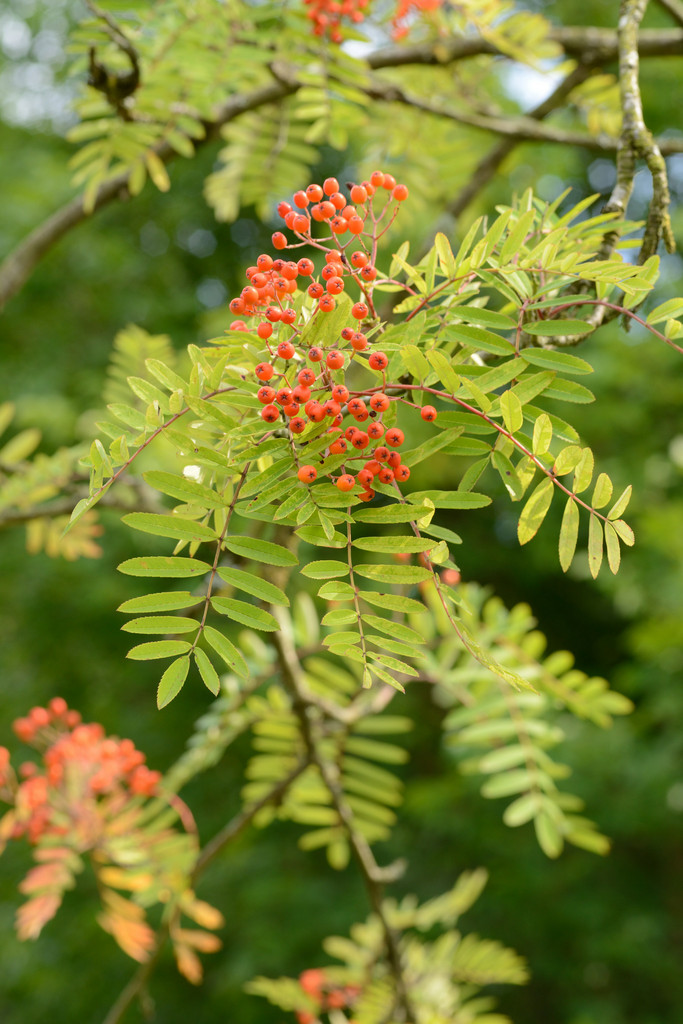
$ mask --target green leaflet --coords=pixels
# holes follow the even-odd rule
[[[121,627],[123,631],[141,634],[165,634],[186,633],[196,631],[199,627],[199,621],[187,617],[155,615],[151,615],[130,620]]]
[[[453,370],[450,360],[443,352],[431,349],[427,351],[426,355],[429,362],[438,375],[445,388],[455,395],[459,390],[461,381],[457,373]]]
[[[522,511],[518,524],[518,537],[520,544],[526,544],[534,537],[541,525],[549,509],[552,499],[554,486],[552,480],[547,477],[538,484],[527,501]]]
[[[416,505],[399,503],[378,508],[354,510],[353,517],[354,521],[364,523],[385,523],[385,524],[410,522],[422,518],[433,510],[431,506],[420,504]],[[490,499],[485,503],[489,504]],[[429,495],[429,491],[424,494]]]
[[[565,380],[560,378],[556,378],[553,382],[546,387],[545,392],[547,397],[554,398],[561,401],[565,401],[580,404],[587,404],[593,402],[595,398],[594,394],[587,388],[574,381]]]
[[[416,448],[406,452],[403,456],[406,465],[412,467],[428,458],[454,441],[462,432],[464,428],[459,427],[445,430],[441,435],[437,434],[432,437]]]
[[[409,613],[423,613],[426,607],[419,601],[399,595],[380,593],[373,591],[359,591],[358,596],[362,598],[365,602],[371,605],[394,611],[401,611]]]
[[[254,629],[266,631],[278,631],[280,627],[276,619],[269,612],[243,601],[226,598],[218,596],[213,596],[210,601],[215,611],[228,616],[232,619]]]
[[[352,545],[361,550],[388,554],[403,553],[417,553],[427,551],[436,546],[436,541],[410,535],[406,536],[384,535],[386,536],[377,536],[359,537],[352,541]]]
[[[515,320],[508,316],[499,312],[483,307],[471,305],[462,305],[457,308],[458,316],[462,316],[472,323],[508,331],[515,330],[517,325]]]
[[[334,627],[342,625],[348,625],[357,621],[357,612],[353,609],[344,609],[338,608],[327,612],[323,617],[321,621],[322,625],[327,626]]]
[[[429,535],[454,544],[462,544],[462,538],[452,530],[437,525],[429,524],[431,525],[421,527],[422,531],[423,532]]]
[[[473,348],[499,355],[510,356],[514,355],[514,347],[511,342],[483,328],[461,324],[451,324],[443,332],[444,337],[450,340],[454,340]]]
[[[247,665],[238,649],[221,633],[213,627],[209,626],[204,626],[203,635],[209,644],[235,673],[245,679],[249,677],[249,670]]]
[[[561,320],[539,320],[523,323],[523,330],[528,334],[536,336],[577,336],[587,334],[595,330],[594,326],[587,322],[573,319]],[[592,368],[582,360],[577,361],[583,363],[588,369],[574,369],[574,372],[592,372]],[[523,356],[526,358],[526,349]],[[557,366],[552,368],[561,368]]]
[[[122,517],[122,521],[133,528],[145,533],[182,540],[216,541],[216,533],[214,529],[201,523],[175,515],[162,515],[141,512],[143,513],[131,513]]]
[[[293,566],[298,564],[298,559],[291,551],[281,545],[251,537],[230,535],[226,538],[225,546],[234,553],[266,564],[282,566]]]
[[[448,491],[431,490],[414,493],[411,497],[421,501],[428,500],[432,502],[436,508],[449,509],[469,509],[485,507],[491,503],[492,499],[487,495],[469,491]]]
[[[281,589],[270,582],[241,569],[220,567],[216,572],[222,580],[240,590],[250,594],[264,601],[274,604],[289,607],[289,599]]]
[[[321,527],[315,526],[301,526],[296,531],[297,536],[307,543],[315,546],[319,546],[329,548],[341,548],[347,546],[347,540],[345,536],[335,530],[330,538]]]
[[[331,580],[321,586],[318,592],[318,596],[326,600],[340,600],[344,601],[353,599],[355,595],[355,589],[349,584],[343,581]]]
[[[372,614],[367,613],[362,615],[362,620],[370,626],[388,634],[391,637],[395,637],[410,643],[415,643],[420,644],[424,643],[424,638],[415,630],[404,624]]]
[[[562,571],[567,572],[573,560],[577,543],[579,523],[579,513],[577,504],[573,498],[569,496],[565,507],[559,537],[559,558]]]
[[[378,663],[395,672],[415,678],[419,676],[419,672],[412,666],[405,662],[385,654],[378,654],[371,652],[369,656],[372,660],[374,664]]]
[[[418,566],[396,565],[368,565],[364,564],[354,566],[354,574],[379,582],[402,584],[412,584],[432,579],[432,573],[428,570]]]
[[[494,466],[500,475],[502,480],[512,499],[513,500],[519,500],[523,495],[523,491],[521,482],[511,461],[502,451],[494,450],[491,457]]]
[[[149,471],[142,475],[145,481],[151,486],[165,494],[188,503],[199,504],[207,508],[217,508],[225,506],[227,503],[223,498],[210,488],[187,478],[161,471]]]
[[[221,685],[219,676],[205,651],[197,647],[193,653],[196,665],[202,679],[205,685],[215,697],[220,693]]]
[[[383,652],[389,652],[411,658],[420,659],[424,652],[419,649],[413,644],[405,643],[389,637],[377,634],[368,633],[364,635],[367,642],[378,648]]]
[[[348,576],[350,570],[348,563],[330,559],[325,559],[311,562],[301,568],[300,573],[307,577],[315,579],[327,579],[340,576]]]
[[[182,609],[193,606],[203,601],[203,597],[199,595],[193,595],[188,591],[179,591],[177,592],[163,592],[144,595],[125,601],[118,607],[118,611],[127,613],[160,612]]]
[[[185,655],[172,662],[165,671],[162,676],[158,685],[157,696],[157,706],[160,710],[167,705],[180,691],[187,677],[190,661],[189,656]]]
[[[207,563],[200,560],[186,557],[145,556],[126,560],[118,566],[118,571],[128,575],[144,577],[155,577],[186,578],[202,576],[211,570],[211,566]]]
[[[191,649],[191,645],[188,641],[165,640],[163,641],[155,641],[141,644],[134,647],[127,653],[126,657],[132,660],[151,660],[176,656],[177,655],[184,654]]]

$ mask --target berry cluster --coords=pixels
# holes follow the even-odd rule
[[[437,10],[441,5],[444,0],[397,0],[396,8],[392,17],[393,32],[392,33],[394,39],[398,40],[406,36],[409,30],[405,23],[412,13],[427,13]]]
[[[286,426],[297,462],[298,480],[309,485],[318,478],[318,468],[304,461],[306,438],[300,438],[309,425],[329,421],[329,445],[322,457],[348,454],[334,483],[344,493],[360,488],[359,499],[369,502],[374,496],[373,483],[407,482],[411,474],[397,450],[404,443],[404,432],[393,424],[396,399],[387,393],[386,371],[389,361],[387,354],[374,348],[368,335],[376,323],[372,292],[378,277],[376,262],[378,240],[393,220],[409,191],[390,174],[376,170],[367,181],[349,186],[349,201],[343,194],[336,178],[327,178],[322,185],[313,183],[293,196],[293,205],[282,201],[277,210],[299,241],[291,244],[281,231],[271,237],[276,250],[308,244],[324,254],[324,262],[317,276],[314,262],[306,256],[295,262],[263,253],[246,272],[249,283],[230,303],[231,312],[258,320],[255,334],[265,343],[266,355],[255,367],[262,420],[274,428]],[[358,288],[361,296],[350,308],[350,322],[341,328],[332,348],[325,349],[302,340],[305,321],[299,304],[293,302],[304,287],[313,305],[311,316],[324,316],[336,309],[337,299],[349,286]],[[365,363],[369,369],[382,374],[382,386],[352,392],[347,385],[346,371],[353,361]],[[438,416],[435,407],[424,406],[420,414],[430,423]],[[250,331],[245,319],[232,322],[231,330]]]
[[[308,8],[307,16],[313,23],[313,33],[317,36],[328,35],[331,40],[336,43],[341,43],[343,39],[341,28],[343,18],[348,18],[352,23],[359,24],[364,20],[364,12],[368,7],[371,0],[303,0]]]
[[[303,991],[318,1004],[318,1010],[315,1014],[308,1011],[297,1011],[297,1018],[298,1024],[315,1024],[319,1019],[320,1013],[330,1010],[343,1009],[353,1004],[359,994],[360,990],[355,986],[342,986],[336,985],[329,980],[322,969],[314,968],[303,971],[299,977],[299,983]]]
[[[34,707],[26,717],[15,720],[14,731],[19,738],[42,752],[44,768],[43,772],[34,762],[26,762],[19,767],[19,782],[11,767],[7,749],[0,746],[0,796],[16,808],[12,838],[26,837],[34,844],[46,836],[60,836],[66,834],[65,811],[75,820],[84,821],[88,810],[96,813],[98,798],[116,796],[121,802],[136,796],[151,796],[156,793],[161,774],[144,766],[145,757],[130,740],[107,736],[99,723],[83,724],[79,713],[69,709],[63,698],[53,698],[46,707]]]

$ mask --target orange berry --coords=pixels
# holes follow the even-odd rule
[[[409,468],[405,465],[400,465],[395,471],[395,479],[400,482],[404,482],[408,480],[410,476],[410,472]]]
[[[397,201],[401,202],[408,198],[409,192],[408,188],[403,184],[397,184],[392,191],[392,197]]]
[[[303,258],[298,261],[297,266],[299,274],[303,276],[311,276],[315,268],[313,262],[307,258]]]
[[[319,202],[323,197],[324,193],[320,185],[316,184],[310,184],[306,190],[306,194],[310,202]]]
[[[338,369],[343,367],[344,363],[344,355],[337,350],[332,350],[328,355],[326,361],[327,366],[332,369]],[[331,298],[330,301],[335,302]]]
[[[322,296],[319,301],[318,307],[321,312],[330,312],[335,309],[336,304],[335,300],[332,295],[328,294]]]
[[[377,351],[371,354],[368,361],[371,369],[383,371],[388,366],[388,359],[385,353]]]
[[[259,363],[255,368],[255,374],[257,378],[263,381],[270,380],[274,374],[274,367],[269,363]]]
[[[300,468],[297,474],[298,478],[301,482],[309,484],[315,481],[317,477],[317,470],[311,465],[305,465]]]
[[[359,320],[363,320],[368,314],[369,310],[367,305],[363,302],[358,302],[353,305],[351,310],[351,314],[355,319]]]
[[[274,248],[279,250],[283,249],[287,247],[287,241],[286,237],[283,233],[279,232],[275,232],[272,236],[271,241]]]
[[[422,408],[421,413],[421,417],[424,421],[429,422],[433,422],[437,417],[437,410],[433,406],[427,405]]]
[[[351,491],[355,486],[356,482],[354,477],[350,474],[344,474],[337,479],[336,484],[337,487],[340,491],[345,492]]]
[[[363,204],[368,198],[366,189],[361,185],[354,185],[350,191],[350,197],[353,203]]]
[[[272,324],[266,321],[264,321],[258,325],[257,330],[257,334],[261,339],[265,340],[271,336],[273,332]]]
[[[295,347],[288,341],[282,341],[277,347],[277,352],[280,357],[286,360],[291,359],[295,353]]]
[[[261,414],[262,419],[269,423],[274,423],[279,417],[279,412],[275,405],[269,404],[262,409]]]
[[[398,428],[394,427],[386,432],[385,438],[386,444],[392,447],[398,447],[403,443],[405,438],[403,431]]]
[[[293,201],[296,206],[301,209],[305,209],[309,204],[310,200],[306,193],[300,190],[294,194]]]
[[[357,268],[362,268],[366,266],[369,262],[369,258],[364,252],[360,251],[356,251],[352,253],[350,259],[352,264]]]
[[[370,407],[377,412],[384,412],[389,408],[390,400],[388,396],[382,393],[376,393],[369,400]]]
[[[323,190],[325,195],[330,196],[334,194],[339,192],[339,183],[337,179],[333,177],[328,177],[323,184]]]

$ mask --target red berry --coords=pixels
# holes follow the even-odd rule
[[[378,422],[373,422],[368,428],[368,434],[370,438],[376,440],[383,436],[384,432],[384,428],[382,424]]]
[[[401,202],[408,198],[409,192],[408,188],[403,184],[397,184],[392,191],[392,197],[397,201]]]
[[[348,411],[355,417],[360,413],[364,413],[368,411],[363,400],[359,398],[353,398],[348,404]]]
[[[265,381],[270,380],[274,374],[274,367],[269,363],[262,362],[257,365],[254,372],[258,379]]]
[[[330,454],[341,454],[347,450],[347,441],[344,439],[338,439],[329,446]]]
[[[363,220],[359,216],[355,216],[348,219],[348,229],[352,234],[357,235],[362,233],[365,225]]]
[[[282,341],[277,347],[277,352],[280,357],[286,360],[290,359],[294,356],[295,352],[294,346],[288,341]]]
[[[327,281],[327,292],[331,295],[339,295],[344,289],[344,283],[341,277],[333,276]]]
[[[271,241],[274,248],[279,250],[283,249],[287,247],[287,241],[286,237],[283,233],[279,232],[275,232],[272,236]]]
[[[293,402],[283,405],[283,412],[288,418],[292,418],[298,414],[300,406],[297,402]]]
[[[299,416],[294,416],[290,421],[289,425],[290,429],[293,433],[298,434],[303,432],[306,426],[306,421],[303,417]]]
[[[337,191],[329,196],[331,202],[334,206],[336,210],[343,210],[347,204],[347,200],[341,192]]]
[[[344,327],[341,332],[341,338],[346,341],[350,341],[353,337],[354,333],[353,329],[349,327]]]
[[[390,466],[394,469],[401,464],[401,454],[397,451],[391,451],[386,461]]]
[[[298,261],[297,266],[299,274],[303,276],[310,276],[313,272],[315,268],[313,263],[309,258],[303,258]]]
[[[336,304],[335,300],[333,296],[329,295],[324,295],[319,299],[318,307],[321,312],[330,312],[335,309]]]
[[[301,209],[305,209],[309,204],[310,200],[306,193],[300,190],[294,194],[293,199],[295,206]]]
[[[376,279],[377,275],[377,271],[375,267],[369,265],[362,268],[360,272],[362,278],[366,281],[372,281]]]
[[[355,319],[359,320],[363,320],[368,314],[369,310],[367,305],[363,302],[358,302],[353,305],[351,310],[351,314]]]
[[[383,183],[385,177],[384,172],[380,171],[373,171],[370,177],[370,181],[373,186],[377,187],[381,187]]]
[[[323,358],[324,353],[322,349],[316,346],[312,346],[309,350],[308,354],[308,358],[314,362],[320,362]]]
[[[230,325],[230,329],[236,331],[243,331],[245,332],[249,330],[246,324],[243,320],[239,319],[234,321]]]
[[[385,467],[380,470],[378,475],[378,479],[385,484],[390,484],[394,479],[394,472],[390,467]]]
[[[376,393],[369,400],[370,407],[377,412],[384,412],[389,408],[390,400],[388,396],[382,393]]]
[[[369,262],[369,258],[363,251],[357,251],[352,253],[350,258],[353,265],[357,268],[362,268],[366,266]]]
[[[395,188],[396,184],[395,178],[390,174],[384,174],[383,179],[381,185],[385,190],[391,191]]]
[[[367,337],[361,332],[354,332],[351,339],[351,346],[356,351],[363,351],[368,345]]]
[[[261,339],[265,340],[271,336],[273,332],[273,326],[268,322],[264,321],[258,325],[257,330],[257,334]]]
[[[378,351],[371,353],[368,361],[370,368],[381,371],[385,370],[388,364],[388,359],[385,353]]]
[[[316,379],[316,375],[314,371],[309,368],[305,368],[299,372],[298,379],[299,383],[303,385],[308,386],[314,383]]]
[[[268,254],[262,254],[258,256],[256,262],[257,268],[261,271],[267,271],[271,269],[273,265],[273,261],[272,257]]]
[[[274,306],[267,306],[264,312],[264,314],[267,320],[272,323],[279,322],[282,316],[280,309]]]
[[[299,403],[304,404],[310,400],[311,394],[310,388],[306,385],[298,384],[293,390],[292,395],[293,399]]]
[[[309,218],[302,214],[300,214],[293,217],[292,228],[297,234],[306,234],[310,228]]]
[[[395,473],[395,477],[397,481],[404,482],[408,480],[410,476],[410,469],[405,465],[401,465],[396,468]]]
[[[427,405],[422,408],[421,413],[421,417],[424,421],[429,422],[433,422],[437,417],[437,410],[433,406]]]
[[[306,190],[306,194],[310,202],[319,202],[323,197],[323,190],[319,184],[310,184]]]
[[[368,485],[372,483],[375,475],[366,468],[364,468],[358,472],[357,476],[357,480],[360,485],[364,487],[370,486]]]
[[[328,355],[326,361],[327,366],[332,369],[338,369],[343,367],[344,363],[344,355],[337,350],[332,350]]]
[[[291,212],[292,208],[290,204],[282,200],[277,207],[277,211],[280,216],[284,219],[287,213]]]
[[[374,456],[377,461],[382,462],[387,460],[389,455],[389,451],[387,447],[382,445],[375,448],[374,452]]]
[[[333,233],[338,234],[344,234],[347,230],[347,222],[343,217],[335,216],[330,221],[330,226]]]
[[[291,325],[295,322],[296,318],[296,311],[292,308],[286,308],[282,313],[281,321],[287,325]]]
[[[323,402],[323,407],[325,414],[332,417],[336,417],[341,411],[341,407],[339,403],[331,399],[330,399]]]
[[[304,483],[311,483],[317,479],[317,470],[311,465],[306,465],[299,468],[297,475],[299,480]]]
[[[324,288],[322,284],[318,282],[314,282],[309,285],[307,290],[309,295],[313,298],[317,299],[321,298],[324,294]]]
[[[266,422],[271,423],[275,422],[279,417],[279,410],[272,404],[264,406],[261,412],[261,416]]]
[[[323,190],[326,195],[331,196],[339,191],[339,183],[337,179],[333,177],[328,177],[323,184]]]
[[[381,464],[377,460],[373,459],[365,463],[364,469],[368,470],[373,476],[377,475],[381,469]]]
[[[368,198],[366,189],[361,185],[354,185],[350,191],[350,197],[353,203],[363,204]]]
[[[369,442],[369,438],[367,433],[363,431],[358,431],[358,433],[354,434],[353,438],[351,442],[354,448],[361,450],[368,446]]]
[[[386,444],[392,447],[399,447],[404,441],[404,432],[398,428],[394,427],[387,431],[385,436]]]
[[[356,482],[354,477],[350,474],[344,474],[337,479],[336,484],[337,487],[340,491],[345,492],[351,491],[355,486]]]
[[[366,502],[372,500],[375,496],[375,491],[368,489],[359,495],[360,500]]]
[[[334,386],[331,393],[333,398],[338,402],[344,403],[348,400],[349,396],[349,390],[342,384]]]
[[[266,405],[271,404],[274,400],[276,396],[276,392],[274,388],[267,386],[262,386],[257,392],[257,397],[261,404]]]
[[[245,303],[244,299],[240,297],[236,297],[231,300],[229,304],[230,311],[234,314],[244,313],[245,309]]]

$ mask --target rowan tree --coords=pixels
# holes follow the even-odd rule
[[[605,331],[643,330],[649,344],[681,351],[683,300],[658,294],[660,255],[675,249],[665,157],[683,152],[679,136],[653,137],[641,105],[639,61],[681,57],[683,12],[676,0],[659,0],[674,27],[641,29],[648,0],[622,0],[614,27],[557,25],[540,13],[496,0],[272,3],[163,0],[155,5],[113,1],[88,7],[73,29],[69,49],[78,121],[69,130],[75,197],[30,233],[0,266],[0,303],[11,302],[51,248],[82,222],[151,188],[173,196],[174,166],[222,140],[204,194],[218,221],[231,222],[246,208],[272,228],[271,243],[244,262],[241,284],[214,315],[220,334],[178,352],[153,324],[127,326],[115,337],[101,414],[87,445],[46,453],[34,428],[12,434],[0,453],[0,525],[27,529],[29,550],[70,558],[99,556],[100,509],[117,513],[130,531],[130,551],[117,570],[132,581],[122,629],[132,635],[129,674],[142,662],[159,662],[155,715],[203,685],[207,704],[186,749],[167,773],[151,770],[132,741],[107,734],[107,723],[84,724],[55,689],[13,725],[16,738],[37,750],[38,759],[13,767],[9,749],[0,746],[0,796],[10,808],[0,822],[2,843],[27,841],[35,864],[19,883],[18,938],[37,939],[86,865],[98,880],[99,923],[140,967],[103,1019],[117,1023],[137,1000],[148,1009],[154,969],[171,943],[180,973],[197,984],[230,914],[200,898],[203,875],[248,827],[288,821],[299,827],[298,846],[337,871],[359,871],[367,893],[367,918],[325,941],[325,966],[303,963],[297,978],[254,978],[247,987],[302,1023],[502,1022],[486,987],[527,981],[526,960],[499,942],[455,929],[487,881],[483,868],[456,873],[448,890],[421,902],[403,887],[404,858],[385,863],[381,850],[400,814],[408,736],[425,706],[465,773],[480,776],[482,796],[505,800],[502,828],[533,828],[543,854],[557,859],[568,842],[589,854],[608,854],[609,842],[564,781],[570,770],[557,757],[570,715],[603,729],[633,708],[629,699],[577,668],[568,651],[550,651],[528,605],[506,606],[478,581],[463,580],[458,556],[470,519],[494,500],[514,504],[519,544],[532,543],[553,504],[562,506],[557,555],[563,573],[581,558],[591,574],[617,573],[636,537],[625,516],[632,484],[607,473],[572,421],[572,408],[593,402],[587,382]],[[521,190],[474,219],[467,212],[519,144],[597,151],[616,162],[614,186],[606,197]],[[241,809],[203,844],[181,789],[208,771],[222,772],[224,753],[247,733],[253,754],[241,768]],[[552,83],[540,103],[524,112],[506,83],[522,67]],[[645,221],[627,219],[637,168],[648,174],[652,193]],[[11,429],[13,409],[2,406],[2,426]]]

